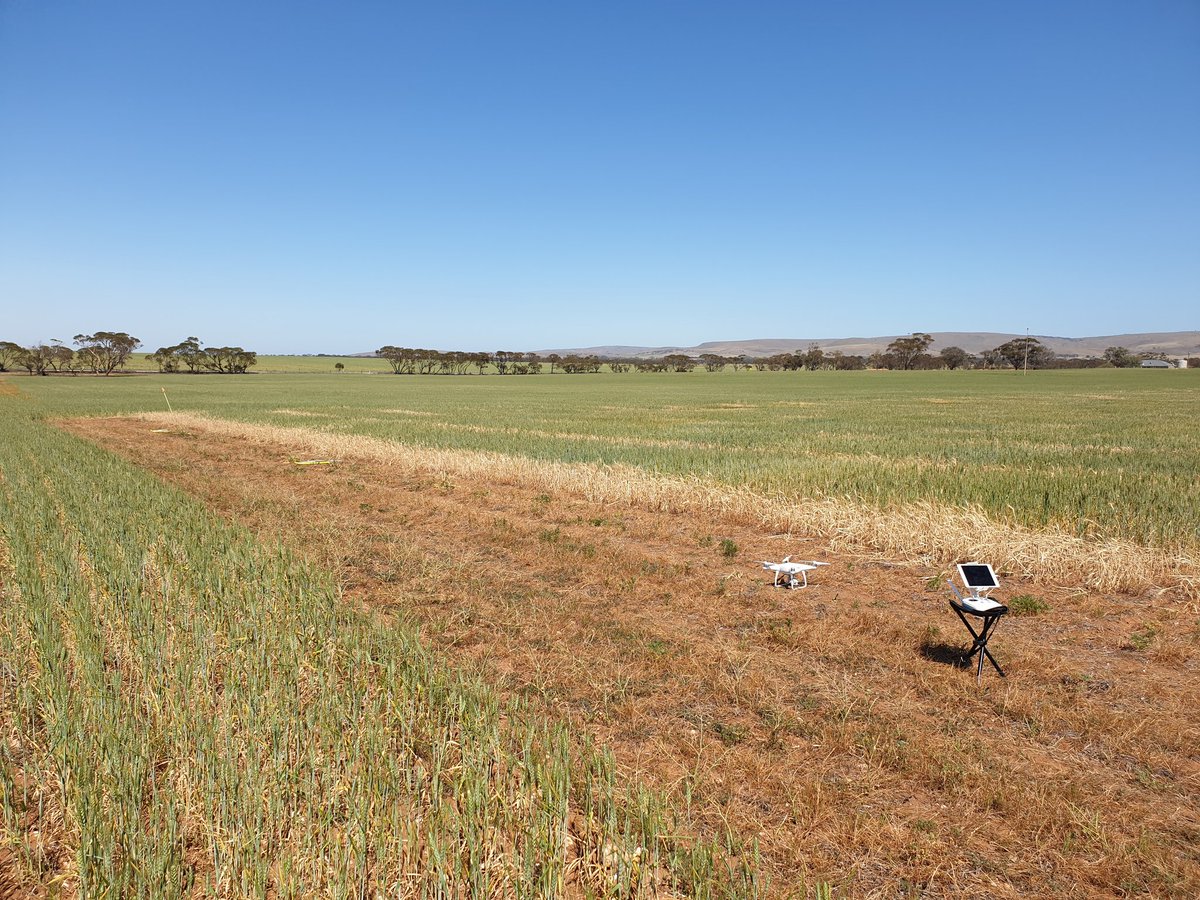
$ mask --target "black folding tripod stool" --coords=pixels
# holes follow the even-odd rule
[[[977,682],[981,682],[985,656],[1001,677],[1007,677],[987,647],[989,638],[1000,618],[1008,612],[1008,607],[998,604],[984,610],[973,609],[953,596],[948,602],[973,637],[973,644],[969,652],[965,653],[963,657],[965,663],[978,653]],[[977,633],[966,617],[971,616],[981,620],[983,627]]]

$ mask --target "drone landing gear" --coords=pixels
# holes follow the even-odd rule
[[[776,587],[782,587],[786,589],[798,589],[807,587],[807,577],[806,572],[801,572],[802,580],[798,580],[795,575],[788,576],[781,581],[777,573],[774,585]]]

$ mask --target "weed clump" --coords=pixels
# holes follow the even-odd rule
[[[1153,625],[1147,624],[1142,628],[1135,631],[1130,635],[1127,641],[1123,646],[1123,649],[1145,652],[1152,646],[1158,634],[1157,628]]]
[[[1020,617],[1040,615],[1049,611],[1050,607],[1044,600],[1034,595],[1024,594],[1011,598],[1007,604],[1010,614]]]

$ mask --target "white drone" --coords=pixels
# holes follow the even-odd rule
[[[780,586],[781,576],[787,576],[782,585],[790,589],[808,587],[807,572],[822,566],[826,566],[830,564],[813,560],[791,562],[791,556],[787,556],[780,563],[761,561],[764,569],[774,572],[774,587]],[[801,575],[802,581],[797,580],[797,575]]]

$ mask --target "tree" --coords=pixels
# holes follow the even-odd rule
[[[206,368],[220,373],[233,374],[244,374],[249,367],[255,365],[257,361],[256,353],[245,350],[240,347],[210,347],[205,350],[206,360],[204,364]]]
[[[436,350],[418,348],[413,351],[415,359],[416,370],[417,374],[426,375],[431,374],[440,366],[441,356],[440,352]]]
[[[912,333],[910,337],[898,338],[890,343],[886,349],[887,354],[894,357],[897,367],[906,370],[910,370],[916,367],[916,361],[933,343],[932,335],[925,333]]]
[[[51,370],[57,373],[64,371],[71,371],[75,357],[75,353],[58,339],[52,339],[46,355],[46,361]]]
[[[765,369],[770,371],[791,370],[798,367],[795,355],[788,353],[781,353],[767,357],[759,358],[755,364],[760,371]]]
[[[837,350],[830,354],[830,358],[833,362],[834,368],[839,371],[848,371],[861,370],[865,369],[867,364],[865,358],[859,355],[847,355]]]
[[[695,366],[695,362],[690,357],[685,354],[669,354],[664,357],[663,362],[671,369],[676,372],[689,372],[693,370]]]
[[[159,348],[152,354],[147,354],[145,358],[157,364],[160,372],[173,373],[180,371],[181,364],[187,365],[189,373],[194,373],[206,365],[206,355],[198,338],[190,336],[178,344]]]
[[[980,355],[980,361],[983,368],[988,369],[994,369],[1002,367],[1004,363],[1004,359],[999,349],[992,349],[983,351]]]
[[[660,359],[637,360],[634,364],[638,372],[646,373],[659,372],[664,372],[668,368],[664,361]]]
[[[996,354],[1011,365],[1014,369],[1039,368],[1047,364],[1054,358],[1054,354],[1037,339],[1032,337],[1019,337],[1006,342],[995,349]]]
[[[248,351],[241,348],[234,348],[233,358],[232,371],[239,374],[245,374],[248,368],[257,364],[257,354],[252,351]]]
[[[941,350],[939,355],[942,362],[948,369],[953,370],[965,367],[970,359],[970,354],[961,348],[956,346],[950,346]]]
[[[145,359],[156,364],[160,373],[173,373],[178,371],[180,362],[179,358],[174,352],[175,347],[161,347],[151,354],[146,354]]]
[[[19,365],[26,369],[30,375],[46,376],[54,348],[46,344],[39,344],[27,348],[23,348],[20,356],[17,361]]]
[[[804,368],[810,371],[814,371],[823,367],[825,363],[825,355],[821,348],[815,343],[811,343],[805,352],[801,354],[797,354],[798,360]]]
[[[1103,356],[1105,360],[1115,367],[1122,368],[1130,368],[1140,366],[1140,361],[1138,357],[1123,346],[1108,347],[1104,352]]]
[[[471,355],[462,351],[450,351],[438,354],[438,363],[442,373],[456,375],[465,374],[472,363]]]
[[[203,368],[205,353],[198,338],[194,336],[188,336],[185,340],[171,348],[176,356],[188,366],[189,372],[194,373]]]
[[[0,341],[0,372],[8,371],[9,367],[14,365],[19,366],[21,365],[20,359],[26,351],[23,347],[13,342],[7,341]]]
[[[599,372],[603,364],[599,357],[592,355],[582,357],[575,355],[568,355],[560,360],[559,366],[566,374],[594,374]]]
[[[339,361],[334,364],[335,372],[337,374],[341,374],[345,368],[345,364]]]
[[[710,353],[704,353],[699,356],[700,361],[708,372],[714,372],[723,370],[728,362],[727,358],[718,354]]]
[[[550,374],[554,374],[557,365],[561,363],[562,357],[558,354],[552,353],[547,356],[547,361],[550,365]]]
[[[91,335],[77,333],[72,340],[80,349],[80,353],[94,373],[108,375],[117,368],[123,367],[130,354],[141,345],[141,341],[135,337],[123,332],[97,332]]]
[[[415,373],[415,351],[408,348],[399,348],[391,345],[387,345],[376,351],[376,355],[388,361],[392,368],[394,374],[410,375]]]

